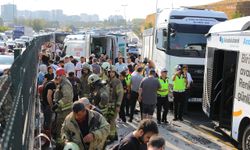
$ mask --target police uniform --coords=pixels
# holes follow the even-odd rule
[[[54,99],[58,104],[58,108],[55,110],[57,114],[56,125],[56,127],[54,131],[55,133],[56,139],[60,138],[60,133],[62,124],[65,118],[71,111],[71,109],[73,101],[73,89],[71,84],[69,80],[64,76],[62,76],[62,80],[61,82],[58,86],[54,94]]]
[[[175,80],[173,82],[173,87],[174,103],[174,120],[180,119],[181,120],[182,120],[184,105],[185,97],[186,81],[186,76],[185,78],[183,74],[179,74],[181,75],[176,75]]]
[[[129,100],[127,95],[130,95],[131,93],[130,84],[131,86],[131,76],[132,78],[131,74],[129,74],[125,77],[125,81],[127,88],[127,93],[123,95],[126,95],[126,99],[125,97],[126,103],[125,102],[126,108],[126,115],[129,116],[130,101],[130,98]]]
[[[169,85],[168,78],[164,79],[160,77],[158,79],[161,85],[161,89],[159,90],[165,90],[163,91],[157,91],[157,119],[158,123],[163,122],[167,123],[167,116],[169,108],[169,102],[168,97],[169,89]],[[163,114],[161,114],[162,110],[162,106],[164,110]]]

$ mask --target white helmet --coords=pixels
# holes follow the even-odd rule
[[[65,143],[67,144],[65,145],[63,150],[80,150],[79,146],[75,143],[71,142],[67,142],[69,143]]]
[[[109,70],[111,65],[107,62],[103,62],[101,66],[104,70]]]
[[[90,65],[89,64],[85,62],[86,63],[82,64],[82,69],[86,69],[90,70]]]
[[[91,74],[88,78],[88,84],[92,84],[101,79],[100,78],[99,76],[95,74]]]
[[[115,66],[114,65],[110,65],[112,66],[108,69],[108,71],[112,71],[117,72],[117,70]]]

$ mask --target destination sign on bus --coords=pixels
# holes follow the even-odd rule
[[[199,18],[191,17],[187,17],[185,18],[184,19],[187,24],[205,25],[213,25],[219,22],[215,19],[211,18]]]

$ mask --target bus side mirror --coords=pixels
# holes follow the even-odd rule
[[[171,28],[170,31],[170,35],[171,37],[175,37],[176,35],[176,33],[175,29]]]

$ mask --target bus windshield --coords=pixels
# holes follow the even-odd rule
[[[198,50],[205,50],[206,42],[206,38],[204,34],[185,33],[180,33],[176,32],[174,36],[170,36],[170,49],[179,49],[184,50],[182,49],[191,50],[193,49]]]

